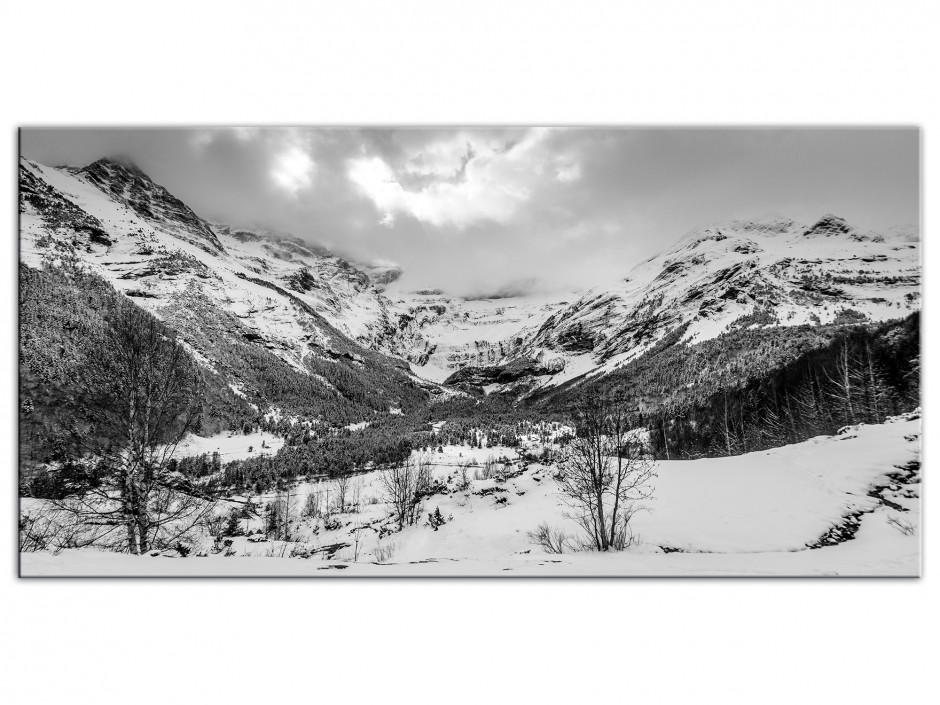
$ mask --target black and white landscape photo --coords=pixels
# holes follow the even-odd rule
[[[19,130],[19,571],[24,576],[913,576],[921,572],[920,132],[913,128],[321,128],[46,128]]]

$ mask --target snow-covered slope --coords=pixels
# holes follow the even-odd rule
[[[540,386],[554,385],[586,373],[610,370],[642,354],[672,331],[682,330],[681,341],[699,342],[736,328],[886,320],[903,316],[920,307],[920,252],[914,229],[899,227],[882,235],[857,230],[840,218],[828,214],[811,226],[775,216],[753,221],[737,221],[693,230],[671,248],[634,268],[627,277],[612,287],[592,290],[548,317],[538,329],[524,337],[500,363],[530,372],[525,382],[531,383],[533,370]],[[465,370],[450,381],[482,384],[499,373],[492,370]],[[537,361],[537,368],[521,363]]]
[[[510,356],[528,333],[532,333],[554,312],[566,305],[573,297],[534,294],[503,298],[468,299],[449,295],[437,290],[389,295],[387,310],[395,328],[394,333],[387,338],[388,349],[408,358],[417,374],[440,383],[464,367],[496,364]]]
[[[23,575],[322,575],[334,573],[360,575],[786,575],[918,575],[920,571],[920,423],[916,412],[884,424],[852,427],[833,437],[819,437],[794,445],[734,457],[659,462],[653,498],[632,520],[638,543],[625,551],[601,554],[594,551],[548,554],[527,535],[542,522],[575,538],[581,534],[552,477],[552,467],[515,463],[504,482],[470,477],[468,487],[461,487],[459,464],[472,458],[481,464],[490,455],[515,455],[510,449],[475,449],[450,446],[432,456],[434,474],[447,489],[426,499],[423,516],[438,509],[446,522],[436,529],[424,522],[390,534],[392,508],[384,500],[376,471],[355,478],[356,506],[334,515],[329,528],[322,519],[303,519],[295,541],[253,541],[235,536],[229,555],[139,557],[89,550],[25,553],[21,557]],[[321,500],[337,497],[335,483],[327,481],[297,486],[298,507],[311,492]],[[23,500],[27,513],[43,500]],[[260,529],[261,519],[251,520],[250,529]]]
[[[505,300],[468,300],[428,292],[385,294],[403,273],[396,265],[352,263],[323,248],[287,234],[208,222],[133,165],[103,159],[85,167],[52,168],[21,158],[21,260],[33,266],[63,257],[76,257],[146,309],[166,319],[168,305],[198,296],[203,303],[235,316],[248,331],[247,337],[264,345],[297,369],[310,351],[311,333],[319,345],[329,348],[329,332],[312,332],[306,306],[343,334],[369,348],[410,361],[419,376],[440,381],[464,365],[494,363],[510,352],[501,341],[513,338],[526,326],[540,324],[558,305],[541,296]]]
[[[825,216],[811,226],[780,217],[732,222],[693,230],[671,248],[634,268],[622,282],[581,293],[468,300],[436,291],[404,292],[397,284],[401,271],[392,264],[366,265],[351,263],[324,249],[288,235],[207,222],[133,166],[104,159],[82,168],[51,168],[23,159],[21,163],[21,254],[27,264],[75,255],[157,316],[175,301],[178,310],[194,298],[238,319],[252,338],[298,369],[310,351],[328,350],[337,332],[368,348],[409,361],[413,374],[431,380],[495,390],[554,386],[582,375],[606,372],[642,354],[671,332],[681,330],[684,342],[706,341],[736,327],[889,320],[920,308],[920,251],[916,228],[902,225],[880,234],[859,231],[836,216]]]
[[[100,275],[116,289],[169,325],[198,363],[211,373],[215,389],[228,389],[252,406],[278,406],[286,394],[293,405],[329,424],[335,414],[348,424],[349,416],[423,406],[431,394],[440,396],[444,390],[413,375],[404,361],[376,352],[388,326],[381,290],[396,277],[395,267],[356,267],[329,252],[288,236],[209,223],[134,167],[104,159],[84,168],[51,168],[23,159],[20,164],[20,248],[22,264],[39,269],[46,264],[68,263]],[[224,418],[238,402],[219,401]],[[271,355],[293,369],[284,370]]]
[[[382,309],[370,276],[329,253],[290,237],[208,223],[134,167],[103,159],[83,169],[46,167],[24,159],[20,166],[23,211],[21,215],[21,259],[34,267],[46,259],[75,256],[110,281],[116,288],[159,317],[172,301],[186,292],[202,295],[218,308],[237,317],[254,339],[264,343],[277,355],[297,368],[311,349],[311,341],[329,348],[331,335],[325,330],[312,330],[304,304],[349,337],[367,341]]]

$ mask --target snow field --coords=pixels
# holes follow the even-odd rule
[[[918,575],[920,568],[920,515],[919,482],[902,486],[887,476],[919,458],[920,421],[915,417],[879,425],[859,426],[832,437],[818,437],[800,444],[728,458],[659,462],[654,498],[634,518],[632,526],[641,543],[625,551],[605,554],[579,551],[550,556],[534,545],[528,535],[542,521],[575,537],[579,533],[553,480],[551,468],[536,463],[503,482],[473,479],[473,467],[469,471],[469,488],[459,490],[459,463],[472,458],[482,465],[489,456],[516,458],[510,449],[451,447],[430,455],[434,477],[448,483],[449,492],[426,499],[418,524],[389,534],[393,523],[375,471],[357,476],[359,509],[333,515],[340,526],[327,530],[322,520],[301,522],[296,542],[251,541],[246,537],[234,537],[228,553],[183,558],[127,556],[88,550],[22,554],[23,575],[129,574],[134,575],[506,575]],[[817,549],[805,548],[852,514],[860,514],[860,528],[851,540]],[[335,500],[336,481],[324,480],[298,484],[292,501],[298,513],[309,493],[318,492]],[[314,553],[310,558],[289,558],[294,549],[307,552],[347,543],[333,552]],[[438,509],[447,522],[436,531],[427,525],[428,513]],[[869,493],[878,486],[888,503]],[[261,529],[260,519],[253,519],[247,528]],[[275,495],[251,498],[263,504]],[[222,502],[217,512],[238,504]]]

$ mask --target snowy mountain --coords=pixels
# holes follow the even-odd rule
[[[638,265],[616,284],[567,295],[496,293],[489,298],[452,296],[438,290],[404,292],[399,268],[389,262],[356,263],[288,234],[207,221],[133,165],[104,159],[82,168],[55,168],[20,160],[20,489],[26,500],[20,526],[28,574],[127,571],[127,565],[79,548],[54,504],[90,481],[84,458],[69,459],[70,439],[88,425],[98,398],[82,388],[76,370],[98,367],[109,322],[136,304],[161,320],[202,368],[197,421],[179,447],[173,473],[219,492],[211,521],[191,526],[190,545],[112,543],[107,525],[82,519],[81,526],[109,546],[165,558],[190,555],[212,571],[300,572],[334,568],[373,574],[434,572],[566,574],[916,574],[919,568],[919,411],[920,351],[918,311],[920,307],[920,248],[916,230],[906,225],[881,233],[863,232],[833,214],[806,225],[779,216],[694,229],[666,251]],[[558,482],[572,421],[585,400],[613,397],[643,446],[642,462],[658,463],[657,492],[632,524],[644,541],[628,551],[548,553],[538,534],[545,520],[573,540],[588,515],[574,519]],[[387,496],[388,473],[412,468],[411,504],[411,521]],[[68,537],[62,559],[49,550],[48,534]],[[560,435],[531,434],[551,422]],[[291,521],[291,497],[305,508]],[[276,555],[292,560],[266,565]]]
[[[412,363],[414,374],[439,383],[464,366],[494,364],[504,359],[521,330],[538,327],[552,312],[574,297],[523,296],[499,299],[465,299],[434,291],[392,291],[403,271],[392,263],[353,263],[289,234],[208,222],[133,165],[103,159],[85,167],[50,168],[22,158],[20,165],[21,203],[21,259],[31,267],[66,256],[78,259],[149,311],[186,329],[186,307],[209,307],[234,317],[244,329],[242,337],[262,345],[297,370],[304,370],[303,360],[318,346],[329,353],[333,333],[327,332],[323,322],[361,346]],[[323,319],[318,326],[311,321],[311,311]]]
[[[81,169],[54,169],[22,159],[20,170],[24,205],[21,217],[21,248],[23,262],[32,264],[72,253],[145,308],[157,314],[183,291],[197,292],[240,321],[253,339],[262,341],[286,362],[298,368],[310,349],[311,341],[329,348],[331,334],[321,327],[311,331],[308,307],[349,337],[369,340],[382,309],[372,277],[326,251],[290,237],[207,222],[133,166],[102,160]],[[388,282],[388,273],[383,271],[379,281]]]
[[[97,275],[175,330],[191,354],[222,386],[258,408],[291,395],[315,415],[329,407],[339,418],[424,404],[430,394],[441,395],[442,389],[411,374],[405,362],[374,351],[389,327],[380,290],[398,275],[392,266],[358,268],[327,251],[292,237],[207,222],[135,167],[104,159],[83,168],[52,168],[21,159],[20,168],[20,231],[21,263],[37,271],[47,264],[74,264]],[[102,306],[88,294],[89,310]],[[318,399],[312,407],[303,400]]]
[[[386,309],[390,318],[396,322],[394,333],[386,341],[389,351],[400,354],[410,361],[416,373],[430,380],[442,382],[463,368],[498,364],[510,356],[526,331],[534,331],[550,316],[578,296],[548,295],[531,295],[501,298],[464,298],[448,295],[438,290],[390,295]]]
[[[310,355],[331,359],[360,347],[394,357],[429,389],[439,393],[438,383],[494,391],[530,391],[609,371],[635,359],[672,333],[692,345],[741,328],[888,320],[920,308],[920,251],[916,228],[901,226],[882,233],[862,232],[837,216],[827,215],[810,225],[775,216],[751,221],[734,221],[693,230],[666,251],[641,264],[615,285],[567,295],[530,295],[472,299],[450,296],[440,291],[404,292],[399,285],[400,269],[388,263],[356,264],[293,236],[208,222],[134,166],[104,159],[82,168],[51,168],[23,159],[21,163],[21,258],[32,266],[64,256],[77,258],[110,281],[120,291],[185,332],[188,307],[210,308],[236,320],[244,339],[260,344],[298,371]]]
[[[208,222],[133,165],[104,159],[82,168],[52,168],[21,159],[21,260],[32,267],[65,256],[77,258],[152,313],[167,319],[167,308],[185,293],[236,318],[245,329],[244,337],[262,344],[293,367],[301,370],[313,344],[329,349],[331,335],[321,326],[311,331],[310,310],[356,344],[413,362],[425,378],[441,381],[464,364],[496,363],[508,352],[497,342],[515,333],[529,319],[545,308],[545,302],[494,304],[487,300],[465,301],[432,292],[384,294],[401,276],[401,269],[390,263],[355,264],[291,235]],[[492,339],[496,353],[486,355]]]
[[[888,320],[901,317],[920,307],[920,250],[913,228],[898,228],[883,234],[859,231],[838,216],[826,215],[810,226],[780,217],[724,223],[691,231],[667,251],[638,265],[617,286],[589,291],[574,302],[551,313],[538,328],[506,344],[510,351],[497,365],[460,371],[447,381],[476,387],[497,383],[499,388],[553,386],[583,375],[610,371],[643,354],[671,333],[681,332],[680,342],[695,344],[741,328]]]

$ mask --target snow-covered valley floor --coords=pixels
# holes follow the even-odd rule
[[[837,575],[844,576],[915,576],[920,574],[920,419],[906,418],[884,424],[856,427],[832,437],[820,437],[795,445],[728,458],[659,462],[654,498],[632,520],[638,544],[620,553],[574,552],[547,554],[527,535],[543,521],[575,538],[579,532],[563,504],[549,466],[515,463],[506,481],[472,479],[466,489],[460,489],[460,463],[473,456],[481,465],[488,456],[517,458],[510,449],[450,447],[432,455],[435,477],[446,482],[449,490],[425,501],[421,522],[388,535],[390,508],[383,500],[376,472],[357,476],[358,510],[337,514],[329,531],[322,520],[304,520],[291,543],[234,537],[223,552],[183,558],[161,555],[139,557],[90,549],[20,554],[22,576],[498,576],[687,576],[710,575],[763,576]],[[295,488],[298,512],[309,492],[335,493],[335,482],[305,483]],[[426,520],[437,509],[446,522],[435,531]],[[247,523],[250,530],[260,529],[260,518]]]

